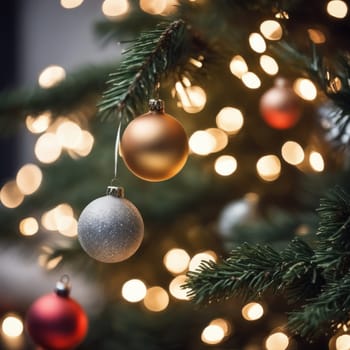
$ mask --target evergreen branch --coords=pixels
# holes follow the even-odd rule
[[[319,228],[317,233],[318,239],[318,244],[315,253],[315,263],[323,269],[325,277],[332,279],[342,275],[348,271],[350,264],[350,255],[349,251],[350,247],[350,196],[338,187],[325,198],[320,200],[320,207],[318,211],[320,217]]]
[[[183,287],[190,290],[188,294],[195,303],[209,303],[213,301],[219,301],[235,296],[239,296],[245,299],[252,299],[260,296],[270,288],[275,292],[285,289],[291,290],[294,286],[293,300],[302,298],[306,294],[305,290],[301,297],[297,297],[295,283],[304,278],[314,276],[312,283],[315,284],[317,272],[310,261],[313,251],[303,242],[299,240],[293,240],[287,248],[280,253],[267,246],[251,246],[245,244],[232,251],[229,258],[225,260],[220,264],[212,262],[202,262],[198,270],[188,273],[188,281]]]
[[[120,114],[124,113],[129,117],[133,117],[134,114],[142,111],[146,101],[151,97],[161,77],[165,73],[169,73],[183,58],[183,49],[186,38],[186,26],[183,20],[177,20],[171,23],[162,23],[154,30],[142,33],[132,46],[124,52],[125,56],[117,72],[110,74],[109,89],[105,92],[99,105],[100,112],[105,112],[109,113],[116,108]]]
[[[349,292],[350,288],[350,275],[348,272],[342,279],[329,283],[324,289],[320,295],[308,301],[302,310],[290,313],[288,320],[288,327],[292,332],[308,339],[312,339],[336,330],[339,324],[346,324],[349,320],[350,300],[350,296]]]

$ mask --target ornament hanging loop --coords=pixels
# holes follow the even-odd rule
[[[70,279],[68,275],[66,274],[64,275],[62,275],[59,281],[58,280],[55,287],[55,291],[57,295],[65,297],[68,297],[70,293],[71,289]]]
[[[111,181],[111,185],[114,186],[118,184],[117,176],[118,166],[119,148],[120,141],[121,125],[122,123],[121,118],[120,120],[117,131],[115,143],[114,164],[114,176],[112,180]]]

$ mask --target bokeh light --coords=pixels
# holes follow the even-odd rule
[[[336,18],[337,18],[341,19],[346,17],[348,10],[348,6],[346,3],[346,2],[339,0],[331,0],[333,1],[329,1],[327,5],[327,10],[328,14]]]
[[[350,350],[350,335],[348,334],[342,334],[336,338],[335,344],[336,350]]]
[[[221,342],[224,338],[225,337],[225,333],[223,329],[219,326],[214,324],[209,324],[208,326],[204,328],[201,334],[201,339],[204,343],[209,344],[217,344]]]
[[[209,128],[205,130],[206,132],[214,137],[215,141],[215,146],[211,152],[214,153],[214,152],[218,152],[222,150],[227,146],[228,142],[228,137],[226,133],[221,129],[217,128]]]
[[[39,85],[43,88],[50,88],[56,85],[66,78],[66,73],[63,67],[56,65],[50,65],[41,72],[39,76],[38,81]]]
[[[117,0],[119,1],[111,0],[104,0],[103,4],[102,5],[102,10],[103,14],[107,17],[112,17],[110,18],[121,16],[127,13],[129,9],[129,2],[126,0]]]
[[[268,155],[261,157],[258,161],[256,166],[258,174],[263,180],[268,181],[273,181],[277,179],[280,175],[281,169],[281,163],[278,157],[274,155]]]
[[[214,137],[209,133],[203,130],[199,130],[197,131],[196,131],[190,136],[189,141],[189,146],[192,152],[199,155],[207,155],[212,152],[215,148],[216,144],[216,141]]]
[[[275,20],[267,20],[263,22],[262,22],[260,26],[260,30],[264,37],[269,40],[278,40],[282,38],[283,32],[282,28],[279,22]]]
[[[268,336],[267,340],[266,338],[265,346],[267,350],[284,350],[288,347],[289,343],[289,339],[287,335],[282,332],[277,332]]]
[[[204,90],[199,86],[185,86],[180,82],[176,82],[175,87],[176,91],[181,102],[181,105],[185,112],[193,114],[199,112],[205,107],[206,101],[206,94]]]
[[[15,314],[7,314],[3,319],[1,324],[2,332],[7,336],[13,338],[19,337],[23,332],[24,329],[23,324],[21,317]]]
[[[215,262],[217,261],[217,257],[215,252],[211,251],[205,251],[194,255],[191,259],[190,261],[189,268],[190,271],[194,271],[197,270],[202,262],[203,261],[211,261]]]
[[[216,123],[218,127],[219,128],[223,130],[229,134],[235,134],[242,128],[244,123],[244,119],[242,113],[239,109],[231,107],[223,107],[219,112],[216,117]]]
[[[308,79],[303,78],[299,78],[294,82],[293,87],[294,90],[296,94],[305,100],[310,101],[314,100],[317,96],[317,91],[316,87],[312,81]]]
[[[210,325],[215,325],[221,328],[222,328],[223,331],[225,336],[228,336],[232,331],[232,326],[228,320],[221,318],[216,318],[218,319],[213,319],[210,323]]]
[[[248,71],[248,67],[243,57],[239,55],[237,55],[232,58],[232,59],[229,66],[232,73],[234,75],[240,79],[242,78],[243,74],[247,73]]]
[[[65,121],[61,123],[60,124],[56,130],[56,134],[62,146],[69,149],[73,149],[79,145],[82,139],[82,131],[78,124],[74,122],[70,121]]]
[[[145,297],[143,301],[144,304],[147,309],[154,312],[158,312],[162,311],[166,309],[169,303],[169,296],[166,290],[165,291],[162,287],[156,286],[155,286],[148,289]]]
[[[41,170],[37,165],[33,164],[27,164],[23,166],[22,166],[17,173],[16,178],[16,182],[19,189],[24,195],[29,195],[37,191],[41,184],[43,175]]]
[[[31,236],[37,233],[39,229],[39,225],[37,220],[33,217],[29,217],[22,219],[19,224],[19,229],[20,233],[24,236]]]
[[[125,282],[122,287],[122,294],[123,298],[129,302],[133,303],[141,301],[146,296],[147,290],[146,286],[145,286],[144,282],[138,279],[132,279]]]
[[[310,28],[308,31],[309,37],[313,43],[318,44],[322,44],[327,41],[326,40],[325,34],[319,30],[318,29]]]
[[[24,200],[24,196],[18,187],[16,181],[12,180],[4,184],[0,192],[0,200],[3,205],[8,208],[15,208],[19,206],[23,201]]]
[[[266,44],[264,38],[258,33],[251,33],[249,36],[249,44],[253,51],[257,52],[258,53],[263,53],[266,49]]]
[[[263,316],[264,312],[264,310],[261,304],[254,302],[253,302],[246,304],[242,309],[242,314],[243,318],[249,321],[254,321],[259,319]]]
[[[186,251],[182,249],[177,248],[173,248],[166,253],[163,259],[163,262],[168,271],[175,274],[181,273],[185,271],[188,267],[190,259],[190,257]]]
[[[284,160],[288,163],[292,165],[297,165],[303,162],[305,156],[304,151],[300,144],[294,141],[288,141],[283,144],[283,145],[281,149],[281,153]]]
[[[262,55],[259,60],[260,65],[261,67],[267,74],[272,75],[276,75],[278,72],[279,71],[279,67],[276,61],[273,57],[266,55]]]
[[[94,138],[92,134],[88,131],[86,130],[82,130],[81,135],[80,142],[75,145],[74,149],[74,153],[81,157],[85,157],[89,155],[92,150],[94,143]]]
[[[319,152],[315,151],[312,151],[309,156],[309,161],[311,166],[313,170],[317,172],[321,172],[323,171],[325,167],[324,160],[322,156]]]
[[[242,81],[246,87],[250,88],[251,89],[256,89],[260,87],[261,86],[261,82],[260,79],[255,73],[251,72],[248,72],[242,75]]]
[[[62,7],[68,9],[72,9],[78,7],[82,4],[84,0],[60,0],[60,3]]]
[[[170,282],[169,287],[170,294],[177,299],[182,300],[188,300],[189,298],[187,295],[188,290],[181,288],[182,285],[186,283],[187,279],[187,276],[185,275],[178,275]]]
[[[222,176],[228,176],[232,174],[236,171],[237,167],[237,163],[236,159],[232,156],[228,155],[222,155],[215,160],[214,168],[215,168],[216,173]]]
[[[47,130],[50,124],[51,120],[51,115],[49,112],[45,112],[41,114],[35,117],[34,117],[30,115],[27,116],[25,121],[27,129],[31,132],[34,133],[41,133]]]
[[[140,8],[145,12],[154,15],[161,14],[166,10],[167,6],[167,0],[140,0]]]
[[[34,148],[34,152],[38,160],[43,163],[52,163],[56,161],[61,155],[62,149],[59,139],[56,134],[48,132],[40,136],[37,140]]]

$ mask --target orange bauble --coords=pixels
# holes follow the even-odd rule
[[[129,123],[124,132],[120,144],[120,148],[121,154],[126,165],[130,171],[140,178],[149,181],[154,182],[166,180],[176,175],[182,169],[186,162],[188,155],[188,140],[183,126],[172,116],[164,112],[163,102],[160,100],[150,100],[150,112],[137,117]]]
[[[268,125],[276,129],[288,129],[294,126],[299,121],[301,113],[300,101],[298,97],[285,79],[280,78],[276,79],[275,86],[265,92],[260,101],[260,111],[263,118]]]

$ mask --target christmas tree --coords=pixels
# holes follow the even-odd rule
[[[2,143],[7,146],[9,138],[31,134],[35,160],[11,165],[5,154],[0,195],[1,247],[5,270],[0,292],[1,346],[5,349],[34,349],[38,346],[55,349],[204,349],[280,350],[285,349],[348,349],[350,345],[349,322],[350,300],[348,293],[350,261],[348,257],[350,210],[348,155],[350,104],[348,31],[350,26],[347,2],[340,0],[300,2],[204,0],[105,1],[101,5],[107,19],[93,24],[96,33],[103,42],[119,43],[123,51],[113,62],[83,67],[67,74],[61,66],[50,66],[40,74],[37,87],[10,88],[5,84],[0,96],[0,116]],[[61,0],[62,11],[73,11],[85,5],[84,1]],[[50,291],[36,281],[39,275],[53,285]],[[19,261],[27,267],[21,274],[17,274]],[[36,290],[24,294],[21,289]]]

